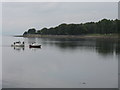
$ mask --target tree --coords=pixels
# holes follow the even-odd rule
[[[23,35],[27,35],[27,34],[26,30],[23,34]]]
[[[119,27],[120,29],[119,25],[120,27],[120,20],[116,19],[117,20],[114,20],[103,19],[97,22],[89,22],[82,24],[83,23],[79,24],[68,24],[64,23],[59,25],[59,26],[48,28],[44,28],[40,30],[37,31],[33,28],[28,30],[28,32],[26,32],[22,35],[30,34],[34,34],[49,35],[75,35],[90,34],[105,34],[118,33],[120,32]]]
[[[34,28],[30,29],[29,29],[27,33],[30,34],[36,34],[36,29]]]

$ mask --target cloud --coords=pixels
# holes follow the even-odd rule
[[[29,28],[34,27],[37,29],[40,29],[44,27],[50,27],[58,25],[64,22],[67,23],[82,23],[90,21],[97,21],[104,18],[112,19],[116,19],[117,17],[117,3],[113,2],[109,3],[111,2],[104,3],[106,2],[101,3],[97,3],[93,2],[85,3],[82,2],[78,3],[79,2],[75,3],[76,2],[72,3],[62,2],[61,3],[57,2],[38,2],[40,3],[30,2],[32,3],[24,2],[25,3],[19,2],[21,3],[3,3],[3,31],[4,33],[13,34],[21,34],[26,30]]]

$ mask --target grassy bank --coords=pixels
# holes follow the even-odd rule
[[[106,39],[119,39],[119,35],[117,34],[95,34],[81,35],[42,35],[34,34],[31,34],[27,35],[17,35],[14,37],[29,37],[27,38],[31,37],[44,38],[85,38],[88,39],[86,38],[90,39],[88,38],[93,39],[97,38]]]

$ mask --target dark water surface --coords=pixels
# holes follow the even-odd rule
[[[3,46],[2,44],[3,52],[2,71],[3,76],[2,85],[3,88],[117,88],[118,86],[118,55],[119,53],[118,48],[118,44],[117,40],[113,40],[93,39],[92,40],[86,39],[60,39],[38,38],[28,38],[8,37],[3,37]],[[10,47],[11,44],[15,41],[25,41],[25,48],[18,48]],[[28,46],[31,42],[35,42],[42,45],[42,48],[36,49],[30,49]]]

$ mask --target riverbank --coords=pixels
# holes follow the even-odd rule
[[[119,35],[117,34],[96,34],[82,35],[42,35],[34,34],[30,34],[28,35],[16,35],[13,37],[24,37],[28,38],[32,37],[39,38],[79,38],[92,39],[100,39],[98,38],[103,39],[119,39]]]

